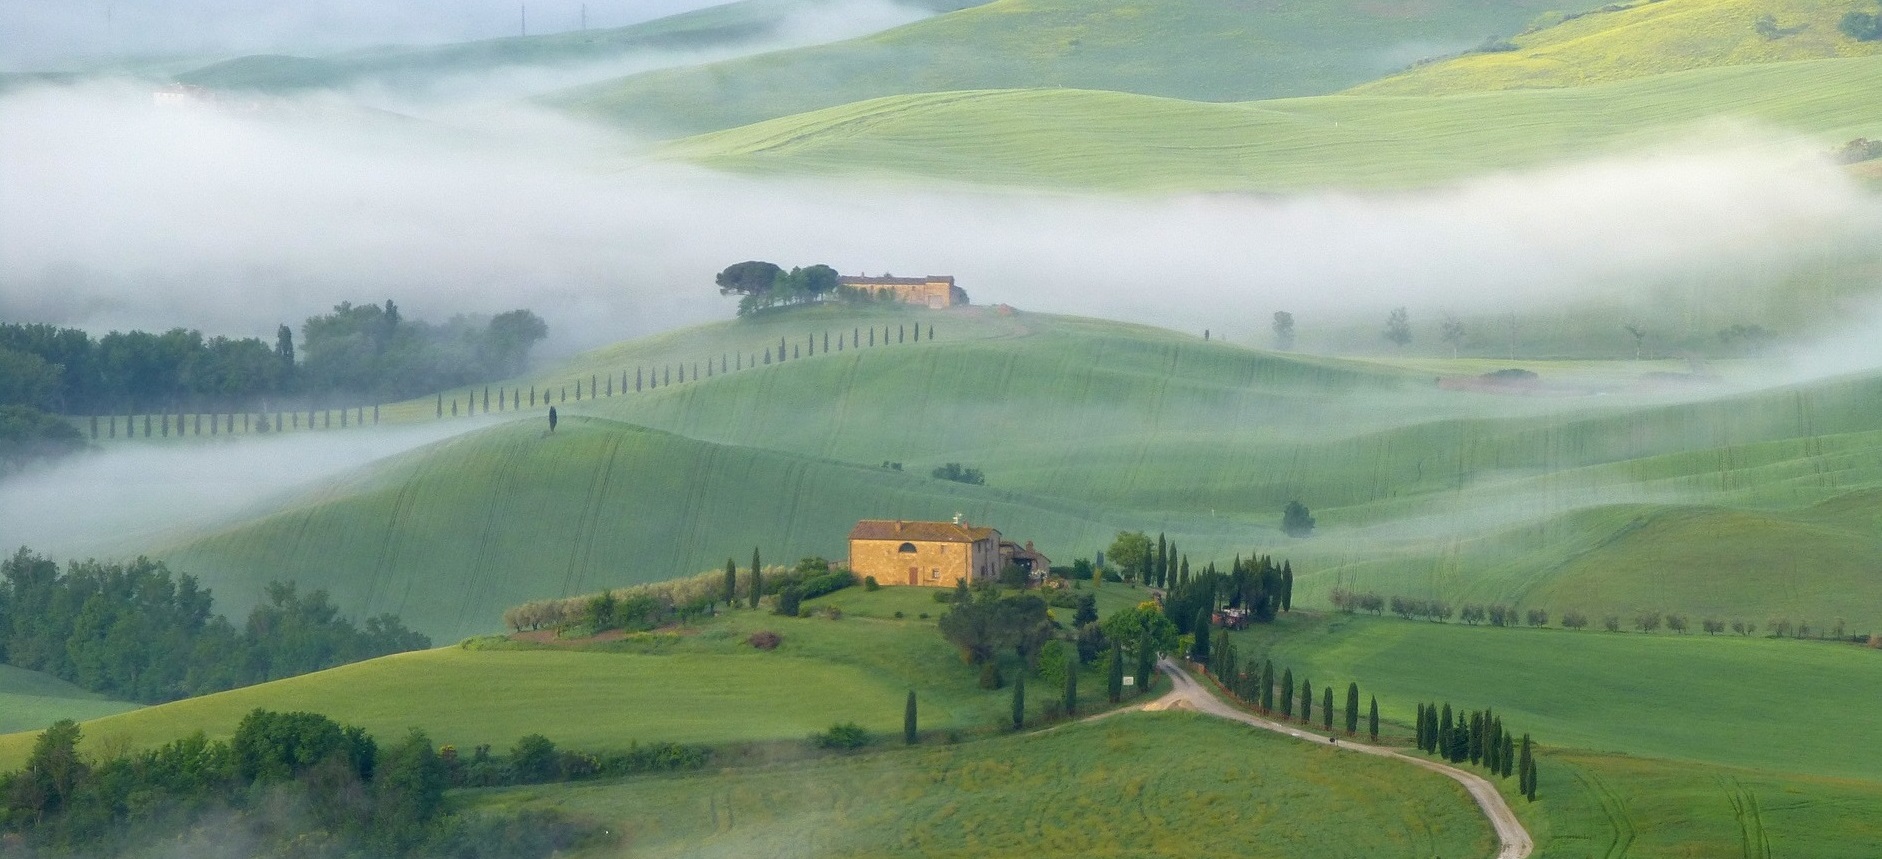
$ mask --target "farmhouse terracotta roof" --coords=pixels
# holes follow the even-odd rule
[[[932,275],[924,277],[901,277],[839,276],[838,284],[848,286],[873,285],[926,285],[932,283],[945,283],[951,285],[955,283],[955,278],[951,276],[943,276]]]
[[[972,543],[998,536],[997,530],[993,529],[949,522],[928,522],[893,520],[862,520],[852,529],[850,540],[880,540]]]

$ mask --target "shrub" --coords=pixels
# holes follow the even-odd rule
[[[1839,30],[1850,38],[1860,41],[1873,41],[1882,40],[1882,15],[1870,14],[1858,12],[1849,12],[1839,21]]]
[[[867,731],[852,721],[833,725],[828,731],[812,735],[811,740],[817,748],[841,750],[857,750],[869,744],[870,737]]]
[[[926,620],[930,619],[930,614],[925,612],[919,613],[918,618],[922,620]]]
[[[794,617],[798,615],[801,602],[803,598],[803,592],[796,586],[790,586],[779,591],[775,613],[787,617]]]
[[[1004,679],[995,661],[990,659],[982,664],[978,682],[981,689],[997,690],[1004,686]]]
[[[874,592],[880,590],[880,585],[874,576],[865,577],[864,584],[865,591],[870,592]]]
[[[975,485],[985,485],[984,476],[980,469],[966,467],[957,462],[950,462],[934,469],[931,473],[934,478]]]
[[[757,649],[767,651],[776,649],[781,643],[781,635],[771,631],[757,631],[748,637],[746,643]]]
[[[905,618],[905,614],[902,610],[898,610],[893,613],[893,617],[897,619],[901,619]]]
[[[819,608],[817,613],[820,616],[830,620],[839,620],[844,616],[839,606],[827,605]]]

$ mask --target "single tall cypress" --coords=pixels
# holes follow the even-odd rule
[[[1206,664],[1210,654],[1210,634],[1211,626],[1209,609],[1205,607],[1199,610],[1193,626],[1194,638],[1191,657],[1195,660]]]
[[[1291,611],[1291,596],[1294,577],[1291,568],[1291,561],[1284,561],[1282,571],[1281,607],[1283,612]]]
[[[1426,749],[1427,734],[1425,729],[1426,709],[1423,702],[1417,702],[1417,706],[1415,722],[1415,746],[1421,751]]]
[[[1330,685],[1323,688],[1322,713],[1323,727],[1329,731],[1333,729],[1334,717],[1334,694]]]
[[[1166,535],[1160,532],[1158,536],[1158,544],[1154,575],[1154,584],[1158,587],[1165,587],[1170,569],[1168,551],[1169,547]]]
[[[1271,660],[1266,660],[1260,676],[1259,705],[1264,712],[1272,712],[1274,708],[1274,687],[1275,681],[1273,664]]]
[[[1474,765],[1481,763],[1484,755],[1484,721],[1482,712],[1474,712],[1470,715],[1467,753],[1468,759]]]
[[[723,600],[729,608],[736,605],[736,567],[734,559],[729,557],[725,569],[725,576],[723,590]]]
[[[1023,666],[1016,672],[1012,698],[1012,725],[1014,730],[1020,730],[1024,727],[1025,707],[1025,679],[1026,671]]]
[[[1515,759],[1514,742],[1513,738],[1510,734],[1504,733],[1502,740],[1500,755],[1500,769],[1497,775],[1506,780],[1512,773]]]
[[[1533,755],[1530,734],[1524,734],[1522,741],[1519,764],[1519,791],[1531,802],[1535,801],[1537,788],[1536,767]]]
[[[1109,665],[1108,686],[1107,692],[1109,702],[1114,704],[1121,701],[1123,685],[1122,681],[1124,674],[1123,669],[1121,643],[1114,642]]]
[[[1356,734],[1359,720],[1359,691],[1355,682],[1349,682],[1346,698],[1345,721],[1345,731],[1350,736]]]
[[[1155,663],[1155,653],[1153,645],[1148,636],[1144,636],[1139,645],[1135,679],[1135,683],[1138,694],[1144,694],[1149,691],[1151,678]]]
[[[1370,697],[1370,701],[1368,719],[1369,737],[1371,741],[1375,743],[1378,741],[1379,729],[1379,716],[1376,695]]]
[[[904,736],[905,744],[912,745],[917,744],[918,736],[917,700],[915,690],[910,689],[906,699],[904,719]]]
[[[1281,682],[1281,710],[1284,718],[1292,718],[1294,709],[1294,695],[1293,676],[1290,668],[1284,670]]]
[[[1301,720],[1304,724],[1311,721],[1313,704],[1313,696],[1310,681],[1303,677],[1301,689]]]
[[[758,607],[760,597],[762,593],[762,575],[758,548],[754,546],[751,568],[751,587],[748,597],[749,607],[754,609]]]
[[[1068,655],[1065,671],[1065,680],[1063,698],[1063,707],[1066,717],[1074,717],[1077,712],[1077,686],[1079,662],[1077,654],[1075,650]]]
[[[1448,760],[1451,756],[1450,746],[1452,742],[1454,730],[1454,722],[1453,713],[1450,705],[1447,701],[1443,706],[1438,728],[1437,739],[1438,747],[1434,750]]]

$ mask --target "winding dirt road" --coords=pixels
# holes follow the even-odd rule
[[[1392,758],[1444,775],[1463,785],[1484,814],[1489,818],[1502,844],[1494,859],[1525,859],[1533,852],[1533,841],[1497,789],[1486,779],[1464,770],[1383,747],[1341,740],[1336,747],[1341,750]],[[1310,742],[1325,742],[1326,738],[1306,728],[1267,720],[1234,707],[1197,682],[1179,666],[1166,659],[1158,667],[1172,678],[1173,691],[1144,706],[1145,710],[1187,709],[1283,734]]]

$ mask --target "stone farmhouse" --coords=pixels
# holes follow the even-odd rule
[[[969,303],[964,290],[957,286],[952,276],[896,277],[888,275],[873,277],[859,275],[838,277],[839,287],[869,292],[876,298],[891,296],[902,303],[922,305],[932,309],[940,309]]]
[[[855,525],[849,538],[849,569],[859,577],[873,577],[879,584],[954,588],[959,581],[971,583],[995,578],[1006,564],[1013,563],[1037,578],[1044,576],[1050,561],[1028,543],[1023,546],[1002,540],[999,530],[971,525],[956,517],[952,523],[896,520],[862,520]]]

